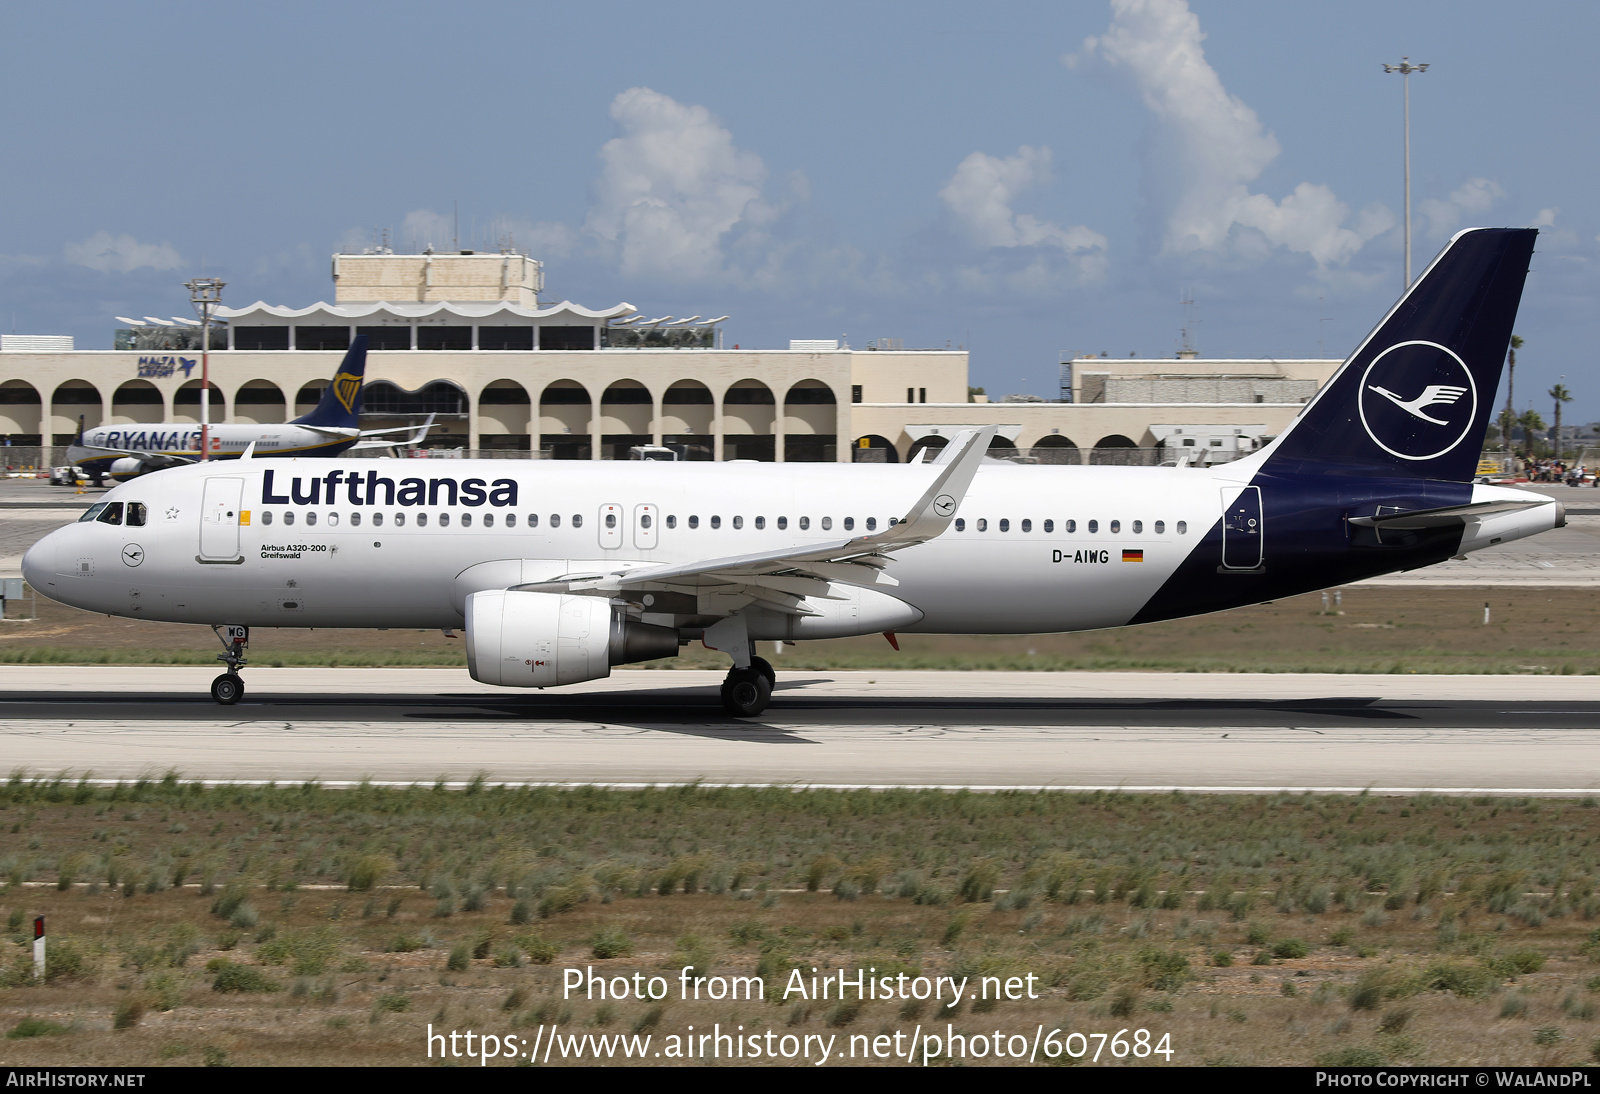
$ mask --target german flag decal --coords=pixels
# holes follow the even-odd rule
[[[1144,559],[1144,553],[1142,549],[1123,549],[1122,554],[1122,562],[1142,562]]]

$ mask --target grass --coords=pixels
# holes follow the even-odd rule
[[[1320,593],[1208,616],[1105,631],[1054,635],[978,636],[901,635],[898,653],[880,636],[804,643],[774,654],[769,643],[761,646],[780,671],[911,669],[965,670],[1577,674],[1600,672],[1600,588],[1439,588],[1350,587],[1343,591],[1342,614],[1323,614]],[[38,620],[0,627],[0,664],[214,664],[219,647],[207,628],[96,616],[40,599]],[[365,667],[464,666],[463,642],[431,630],[280,630],[257,628],[250,652],[255,666]],[[723,668],[727,659],[696,644],[674,658],[638,666],[648,668]],[[1492,602],[1492,625],[1482,625],[1484,601]]]
[[[783,789],[554,790],[541,788],[201,787],[174,776],[111,787],[17,777],[0,786],[0,1027],[11,1031],[5,1063],[153,1064],[164,1060],[302,1064],[425,1063],[422,1027],[647,1031],[659,1037],[712,1025],[847,1036],[943,1021],[970,1032],[1137,1028],[1171,1034],[1176,1063],[1308,1064],[1324,1060],[1451,1064],[1576,1064],[1600,1034],[1600,901],[1593,872],[1600,813],[1592,801],[1493,798],[792,791]],[[863,968],[889,976],[1034,977],[1037,999],[982,994],[953,1009],[919,1000],[783,999],[790,976]],[[668,999],[563,998],[563,971],[591,966],[606,978],[663,977],[674,986]],[[679,999],[676,974],[688,964],[700,975],[762,977],[766,1000]],[[50,921],[50,979],[31,981],[31,917]],[[461,898],[450,917],[434,915],[441,896]]]

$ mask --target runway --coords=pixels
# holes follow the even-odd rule
[[[781,672],[771,708],[757,719],[731,719],[717,705],[718,672],[632,671],[557,692],[520,692],[477,685],[463,671],[444,669],[247,669],[247,697],[235,707],[219,707],[205,693],[211,672],[194,668],[136,667],[75,668],[0,667],[0,768],[35,775],[129,779],[173,772],[210,781],[460,782],[481,774],[491,782],[626,785],[704,783],[1005,788],[1082,788],[1585,794],[1600,791],[1600,677],[884,672]]]

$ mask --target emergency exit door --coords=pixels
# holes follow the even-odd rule
[[[1223,491],[1224,505],[1222,563],[1225,570],[1260,570],[1264,559],[1264,530],[1261,492],[1259,487],[1249,486],[1242,489],[1230,500],[1228,496],[1233,490]]]

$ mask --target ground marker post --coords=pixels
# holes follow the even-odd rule
[[[35,978],[42,983],[45,979],[46,963],[45,917],[41,915],[35,917],[34,924],[33,958]]]

